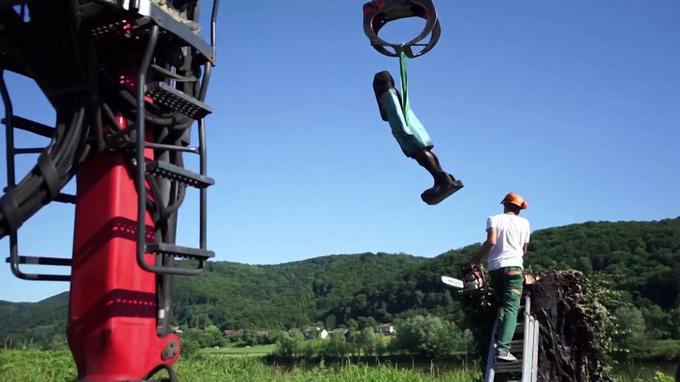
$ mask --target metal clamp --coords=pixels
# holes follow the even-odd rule
[[[434,6],[431,0],[374,0],[363,5],[364,19],[364,32],[375,49],[382,54],[393,57],[398,57],[400,50],[404,51],[409,58],[415,58],[428,52],[437,44],[441,34],[441,29]],[[405,43],[389,43],[378,36],[380,29],[389,22],[406,17],[420,17],[427,20],[423,30],[413,39]],[[423,46],[421,50],[414,52],[412,46]],[[430,36],[428,43],[419,43],[429,36]]]

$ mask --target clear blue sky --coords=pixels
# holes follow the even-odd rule
[[[680,3],[672,0],[548,1],[435,1],[443,28],[441,41],[429,54],[408,62],[412,106],[435,140],[435,150],[444,166],[465,182],[465,188],[438,206],[426,206],[418,195],[432,183],[428,174],[412,160],[405,158],[378,113],[371,86],[374,72],[387,69],[397,76],[398,62],[371,49],[361,27],[361,1],[313,0],[260,0],[241,2],[223,1],[220,18],[218,63],[207,99],[216,112],[208,118],[209,172],[218,182],[209,192],[209,246],[221,260],[255,264],[273,264],[332,254],[366,252],[400,252],[430,257],[483,239],[485,217],[500,211],[499,201],[508,190],[523,194],[531,205],[526,214],[536,229],[594,220],[649,220],[680,216],[680,23]],[[49,205],[21,230],[21,251],[28,255],[69,256],[72,243],[72,208]],[[68,284],[27,282],[14,279],[5,265],[0,270],[0,300],[35,301],[68,289]],[[54,114],[30,81],[9,76],[16,112],[50,124]],[[192,193],[181,211],[180,244],[197,245],[197,193]],[[404,22],[389,26],[388,36],[397,39],[410,38],[420,23]],[[7,238],[0,242],[1,258],[7,255]],[[31,157],[17,173],[24,174],[35,159]],[[18,145],[30,146],[29,139],[20,135]]]

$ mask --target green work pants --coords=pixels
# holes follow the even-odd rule
[[[499,349],[510,350],[510,343],[514,335],[516,329],[518,312],[520,305],[523,286],[523,281],[522,268],[518,267],[505,267],[490,272],[491,279],[493,284],[497,310],[498,308],[497,319],[496,344]]]

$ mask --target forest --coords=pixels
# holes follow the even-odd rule
[[[470,327],[460,295],[439,282],[441,274],[458,275],[461,267],[479,248],[478,243],[460,249],[452,250],[433,258],[424,258],[400,254],[371,253],[327,256],[277,265],[250,265],[227,262],[210,262],[204,275],[193,278],[177,278],[175,289],[175,320],[178,327],[202,330],[209,327],[225,330],[267,330],[273,333],[313,325],[332,329],[339,327],[361,330],[382,323],[406,324],[422,318],[435,317],[449,323],[461,332]],[[680,356],[680,282],[680,218],[646,222],[590,222],[534,231],[524,266],[538,274],[554,269],[576,270],[616,294],[616,303],[609,307],[620,328],[617,346],[625,350],[628,357],[674,359]],[[51,343],[63,343],[68,297],[66,292],[36,303],[20,303],[0,302],[0,340],[8,347],[35,346],[49,349]]]

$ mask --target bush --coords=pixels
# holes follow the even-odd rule
[[[425,356],[429,358],[442,358],[455,354],[467,352],[472,343],[472,336],[470,332],[466,331],[461,331],[455,324],[445,321],[438,317],[417,315],[398,323],[396,339],[393,341],[394,349],[403,352]]]
[[[285,358],[292,358],[300,355],[302,350],[303,340],[298,337],[292,336],[288,333],[284,333],[278,340],[276,349],[273,354],[278,357]]]

